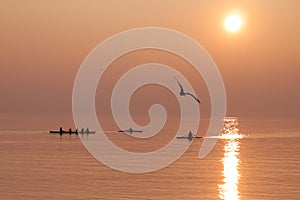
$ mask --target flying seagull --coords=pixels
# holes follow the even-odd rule
[[[180,96],[184,96],[189,95],[195,99],[199,104],[201,104],[200,100],[195,96],[192,94],[188,92],[184,92],[184,91],[183,87],[177,79],[175,76],[174,78],[177,82],[180,88],[180,94],[179,92]]]

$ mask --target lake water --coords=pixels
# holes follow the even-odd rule
[[[66,135],[61,136],[49,134],[45,131],[35,132],[0,132],[0,199],[165,199],[217,199],[232,200],[239,199],[243,200],[266,199],[300,199],[300,120],[240,120],[240,132],[244,138],[226,139],[219,139],[211,153],[204,159],[198,159],[198,152],[203,140],[195,140],[185,154],[179,159],[167,167],[158,171],[142,174],[134,174],[117,171],[103,165],[91,156],[84,147],[78,137]]]

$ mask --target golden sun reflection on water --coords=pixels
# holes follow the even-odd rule
[[[240,138],[242,138],[242,136],[239,132],[238,128],[234,125],[237,125],[237,120],[236,118],[234,122],[233,120],[233,125],[226,127],[226,120],[225,123],[224,132],[221,138],[223,138],[225,142],[224,151],[224,157],[222,158],[223,168],[222,174],[223,176],[223,184],[219,184],[219,195],[220,199],[227,200],[236,200],[240,199],[238,187],[240,175],[239,168],[240,159],[239,158]]]

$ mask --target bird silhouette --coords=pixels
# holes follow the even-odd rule
[[[179,94],[180,96],[184,96],[189,95],[193,98],[200,104],[201,104],[200,100],[194,95],[188,92],[185,92],[182,85],[180,83],[175,76],[174,78],[177,82],[180,88],[180,93]]]

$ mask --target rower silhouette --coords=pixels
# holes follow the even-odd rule
[[[60,126],[60,130],[59,133],[61,137],[63,133],[63,131],[62,126],[61,128]]]
[[[192,140],[194,136],[192,132],[190,131],[189,130],[188,139],[191,140]]]

